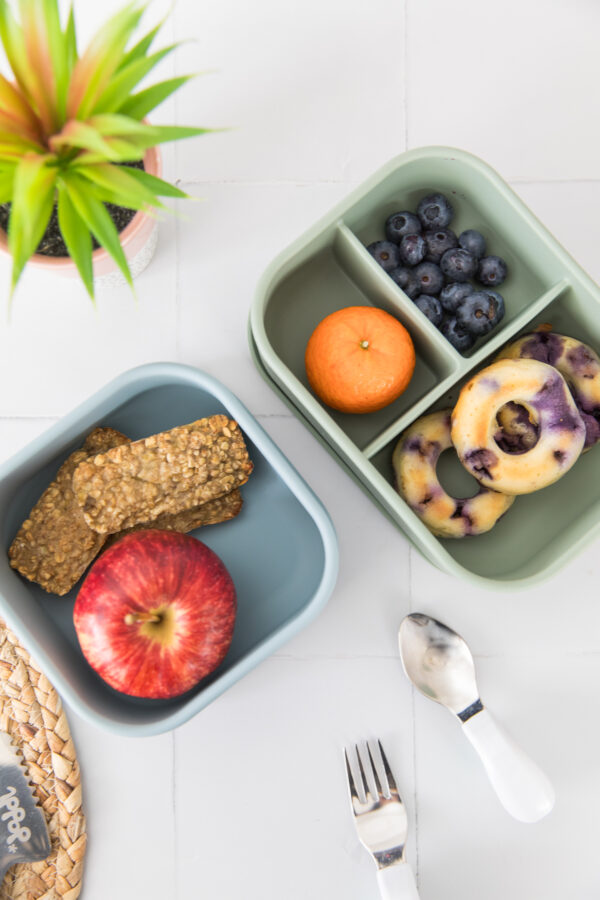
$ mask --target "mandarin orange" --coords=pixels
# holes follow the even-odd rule
[[[415,351],[410,335],[400,322],[382,309],[365,306],[353,306],[336,311],[322,320],[311,335],[306,348],[305,365],[310,386],[323,402],[334,409],[348,413],[366,413],[378,410],[392,403],[408,386],[415,367]]]

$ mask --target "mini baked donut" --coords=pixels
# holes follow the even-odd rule
[[[436,474],[436,467],[440,454],[452,446],[450,431],[450,409],[429,414],[419,419],[405,432],[394,450],[393,459],[397,490],[413,510],[434,534],[445,537],[458,538],[468,535],[476,535],[489,531],[513,503],[514,497],[482,487],[475,496],[465,499],[456,499],[450,496],[441,485]]]
[[[535,359],[553,366],[561,373],[567,382],[586,428],[585,450],[589,449],[600,440],[600,358],[587,344],[570,337],[550,332],[536,332],[524,335],[504,348],[497,358],[524,358]]]
[[[548,364],[531,359],[502,359],[480,371],[464,386],[452,414],[451,437],[461,462],[483,485],[508,494],[521,494],[533,492],[553,483],[565,474],[579,457],[585,441],[585,427],[564,378],[557,370]],[[531,414],[539,430],[538,439],[532,448],[519,453],[507,453],[495,439],[498,429],[497,413],[504,405],[512,402],[523,407]]]

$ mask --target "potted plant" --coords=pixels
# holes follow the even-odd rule
[[[139,84],[176,45],[149,52],[161,24],[131,43],[146,7],[137,2],[128,3],[99,30],[81,54],[78,47],[72,6],[64,28],[61,24],[57,0],[19,0],[19,22],[6,0],[0,0],[0,36],[15,80],[0,77],[0,244],[12,255],[12,293],[28,260],[67,273],[79,274],[90,296],[94,297],[94,278],[114,268],[132,285],[132,278],[147,262],[156,228],[154,211],[163,207],[160,197],[187,197],[182,191],[162,179],[158,144],[205,133],[207,129],[149,124],[146,116],[192,76],[173,77],[140,90]]]

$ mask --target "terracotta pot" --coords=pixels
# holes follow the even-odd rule
[[[156,220],[141,212],[137,212],[120,234],[120,241],[125,253],[133,277],[139,275],[150,262],[156,248],[158,233],[158,225]],[[92,253],[94,275],[97,287],[125,284],[125,279],[110,255],[104,248],[99,248]],[[80,277],[77,269],[70,257],[56,257],[34,254],[27,263],[65,277]],[[159,148],[154,147],[147,150],[144,159],[144,167],[147,172],[160,177],[162,173],[162,159]],[[0,249],[9,252],[6,233],[0,227]]]

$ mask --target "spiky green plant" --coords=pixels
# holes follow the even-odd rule
[[[160,197],[186,197],[182,191],[147,172],[118,163],[142,160],[147,149],[158,144],[205,133],[209,129],[152,125],[144,121],[150,112],[192,76],[174,77],[136,91],[140,83],[177,44],[149,53],[161,24],[130,45],[146,6],[139,2],[129,2],[98,31],[81,55],[78,51],[73,6],[63,29],[57,0],[16,0],[20,22],[15,17],[7,0],[0,0],[0,35],[15,81],[0,76],[0,203],[11,203],[7,242],[12,256],[12,291],[16,285],[26,263],[38,246],[56,203],[60,230],[67,248],[91,297],[94,293],[92,262],[92,236],[107,250],[131,285],[132,279],[116,228],[106,208],[106,202],[135,210],[151,210],[162,207]]]

